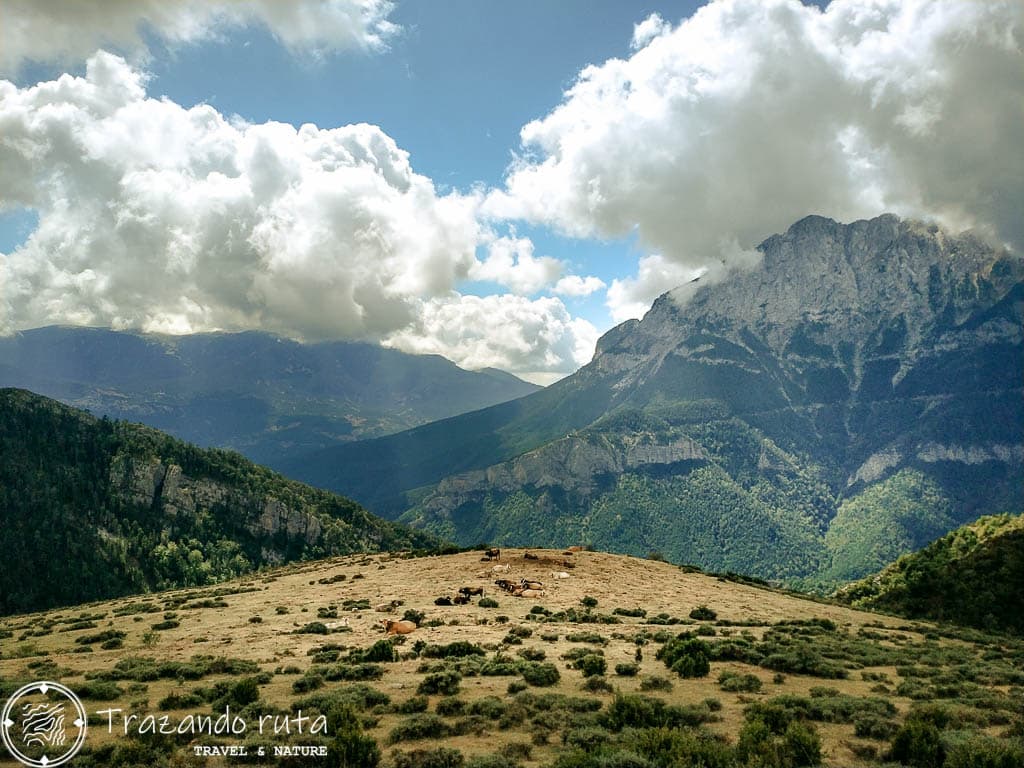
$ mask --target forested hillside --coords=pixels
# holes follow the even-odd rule
[[[944,536],[918,552],[901,558],[877,574],[840,590],[836,597],[855,606],[885,610],[916,618],[924,618],[1024,634],[1024,516],[999,515],[983,517]]]
[[[435,545],[435,537],[375,518],[351,500],[288,480],[229,451],[203,450],[144,426],[101,419],[22,390],[0,389],[0,548],[6,566],[0,570],[0,613],[11,613],[170,587],[203,585],[242,574],[265,564],[362,551],[376,551]]]

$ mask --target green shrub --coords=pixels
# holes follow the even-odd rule
[[[438,739],[451,735],[452,731],[442,718],[435,714],[429,713],[420,713],[412,716],[398,723],[390,732],[387,739],[388,743],[392,744],[408,740],[431,739]]]
[[[478,607],[485,608],[499,608],[499,603],[492,598],[488,597],[482,597],[477,603]]]
[[[641,691],[655,691],[670,692],[674,687],[672,682],[668,679],[660,676],[653,675],[642,678],[639,686]]]
[[[691,729],[683,730],[658,727],[639,730],[633,734],[626,744],[636,753],[644,755],[656,765],[677,767],[690,766],[700,766],[700,768],[736,768],[737,764],[733,750],[723,739],[702,729]]]
[[[204,703],[205,699],[196,693],[193,692],[184,694],[172,693],[163,698],[159,701],[157,706],[160,711],[167,711],[192,708],[197,707]]]
[[[672,670],[682,677],[687,678],[703,677],[709,674],[710,668],[710,648],[705,641],[680,636],[671,640],[659,649],[656,657]]]
[[[598,601],[596,598],[589,596],[585,596],[579,601],[583,606],[587,608],[593,608],[598,605]]]
[[[463,714],[466,708],[466,702],[457,698],[443,698],[437,702],[436,709],[438,715],[447,716],[459,716]]]
[[[517,655],[527,661],[543,661],[546,657],[546,653],[544,650],[537,648],[524,648],[517,651]]]
[[[729,692],[746,692],[750,693],[760,691],[762,687],[762,682],[756,675],[750,674],[741,674],[730,671],[724,671],[719,675],[718,682],[722,691]]]
[[[322,622],[312,622],[294,631],[297,634],[311,634],[326,635],[330,633],[329,628]]]
[[[82,699],[101,701],[111,701],[119,698],[124,695],[124,691],[113,682],[97,681],[91,681],[71,686],[74,693]]]
[[[699,621],[714,621],[717,617],[717,613],[706,605],[702,605],[690,611],[689,618]]]
[[[446,645],[428,645],[422,648],[421,655],[427,658],[457,658],[476,655],[477,656],[482,656],[486,655],[486,651],[480,646],[466,641],[457,641]]]
[[[520,665],[519,670],[528,685],[539,687],[548,687],[557,684],[560,679],[560,674],[558,668],[552,663],[529,662]]]
[[[944,768],[1019,768],[1024,765],[1024,744],[1020,741],[1012,742],[975,734],[965,739],[954,742],[949,746]]]
[[[637,675],[640,667],[635,663],[620,663],[615,665],[615,674],[621,676],[632,677]]]
[[[505,755],[496,754],[490,755],[480,755],[472,757],[466,763],[465,768],[520,768],[520,763],[513,758]]]
[[[368,648],[360,650],[351,651],[348,655],[349,660],[358,663],[390,663],[398,660],[398,653],[391,641],[386,639],[381,639]]]
[[[890,748],[886,756],[887,760],[895,761],[911,768],[943,768],[946,758],[945,749],[939,728],[932,723],[917,719],[908,719],[906,723],[899,729],[893,738]]]
[[[121,630],[105,630],[101,632],[89,635],[80,636],[74,639],[76,644],[85,645],[100,643],[114,639],[124,639],[128,633]]]
[[[615,615],[630,617],[635,617],[642,618],[647,616],[647,611],[641,608],[628,609],[624,608],[616,608],[611,612]]]
[[[311,692],[320,688],[324,685],[324,676],[315,672],[309,672],[300,678],[293,681],[292,686],[293,693],[302,694]]]
[[[587,654],[579,658],[572,663],[573,668],[580,671],[584,677],[589,677],[597,675],[604,675],[607,668],[607,663],[603,656],[595,654]]]
[[[439,694],[445,696],[452,696],[459,692],[460,684],[462,677],[457,671],[451,670],[427,675],[418,687],[417,692],[421,694]]]
[[[594,675],[586,677],[581,687],[584,690],[593,693],[613,693],[613,689],[604,676],[598,675]]]
[[[601,645],[605,645],[609,642],[605,637],[595,632],[578,632],[566,634],[565,638],[568,642],[579,643],[588,643]]]
[[[379,680],[384,676],[384,670],[381,665],[368,663],[356,664],[341,663],[326,669],[323,674],[327,681],[352,681]]]
[[[428,709],[429,701],[426,696],[418,695],[410,698],[394,707],[394,711],[399,714],[414,714],[424,712]]]
[[[417,749],[406,753],[395,749],[392,753],[391,765],[395,768],[463,768],[465,760],[461,752],[455,748],[439,747],[432,749]]]
[[[742,764],[761,766],[765,768],[803,768],[809,766],[819,766],[821,759],[821,747],[820,738],[815,730],[808,724],[792,721],[788,723],[780,734],[762,720],[755,719],[747,722],[741,730],[736,747],[736,753]]]
[[[897,731],[899,726],[894,722],[876,715],[867,714],[857,717],[854,721],[854,732],[857,737],[862,738],[867,738],[879,740],[887,740],[893,737]]]

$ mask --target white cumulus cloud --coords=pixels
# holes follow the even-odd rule
[[[1016,0],[835,0],[824,11],[793,0],[716,0],[673,27],[655,15],[635,26],[632,55],[585,68],[554,110],[522,128],[523,153],[509,170],[504,190],[491,192],[484,208],[491,216],[550,225],[576,237],[620,237],[634,234],[647,256],[635,277],[615,282],[608,293],[616,317],[634,316],[652,298],[697,267],[720,265],[727,273],[732,253],[746,254],[760,240],[812,212],[846,220],[888,212],[935,219],[954,228],[973,226],[1019,249],[1024,245],[1024,153],[1019,150],[1024,120],[1024,4]]]
[[[487,245],[487,257],[481,262],[477,262],[470,271],[470,279],[495,282],[510,289],[517,294],[532,294],[546,287],[558,279],[564,269],[563,263],[557,259],[545,256],[534,257],[534,244],[527,238],[511,236],[497,237]]]
[[[569,275],[558,280],[552,290],[554,293],[571,297],[585,297],[605,288],[606,286],[605,282],[596,276],[589,276],[583,277],[576,275]]]
[[[146,96],[144,75],[117,56],[101,52],[89,59],[85,77],[65,76],[24,89],[0,80],[0,207],[36,210],[40,224],[23,245],[0,257],[0,332],[55,323],[98,325],[174,333],[257,328],[301,339],[393,339],[396,346],[440,350],[465,366],[493,365],[516,371],[573,370],[594,331],[571,318],[557,299],[455,298],[458,284],[481,272],[524,290],[538,288],[559,277],[561,264],[533,256],[529,240],[500,237],[479,223],[480,194],[439,193],[430,179],[413,172],[407,153],[378,127],[364,124],[328,129],[277,123],[253,124],[225,117],[206,104],[190,108]],[[454,336],[447,310],[465,307],[475,326]],[[495,317],[503,318],[493,341],[478,329],[492,328]],[[476,249],[490,245],[488,258],[479,262]]]
[[[503,367],[533,381],[545,383],[588,362],[593,355],[598,333],[592,324],[580,318],[573,318],[558,298],[544,297],[535,300],[509,294],[482,297],[457,294],[451,297],[440,297],[425,301],[415,323],[407,329],[393,334],[385,340],[385,344],[407,352],[439,354],[470,368]]]
[[[191,43],[213,39],[226,30],[256,24],[267,28],[275,38],[293,51],[317,55],[337,50],[382,48],[398,28],[387,19],[394,5],[388,0],[250,0],[243,2],[228,0],[37,0],[4,0],[0,8],[0,73],[13,74],[25,60],[70,63],[83,60],[103,45],[138,54],[146,53],[143,31],[155,35],[172,44]]]

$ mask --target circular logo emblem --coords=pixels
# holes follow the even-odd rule
[[[65,764],[81,749],[85,739],[87,727],[87,715],[81,701],[69,688],[58,683],[44,681],[31,683],[17,690],[9,699],[0,714],[0,739],[14,758],[23,765],[42,768],[51,768]]]

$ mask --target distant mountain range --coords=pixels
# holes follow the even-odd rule
[[[1002,630],[1024,635],[1024,516],[999,515],[983,517],[942,537],[916,553],[904,556],[877,574],[843,588],[835,596],[857,607],[885,610],[915,618],[923,618],[969,625],[989,630]]]
[[[203,585],[246,573],[262,565],[355,552],[437,547],[437,538],[375,517],[350,500],[288,480],[229,451],[201,449],[144,426],[101,419],[24,390],[2,389],[0,393],[0,549],[6,565],[0,572],[0,613],[22,612],[171,587]]]
[[[642,555],[655,550],[672,560],[810,585],[833,584],[867,575],[979,515],[1024,508],[1024,262],[968,234],[953,236],[932,226],[887,215],[846,225],[813,215],[761,243],[762,264],[717,283],[697,282],[660,297],[642,321],[629,321],[604,334],[591,364],[553,386],[523,398],[381,438],[319,451],[282,466],[291,476],[353,496],[376,512],[452,538],[461,543],[556,545],[585,542],[613,551]]]
[[[141,422],[200,445],[232,448],[265,465],[278,466],[284,458],[362,438],[377,436],[506,401],[537,391],[539,387],[497,370],[467,371],[437,355],[411,355],[371,344],[342,342],[303,344],[258,332],[164,336],[79,327],[45,327],[0,339],[0,386],[25,388],[101,415]]]

